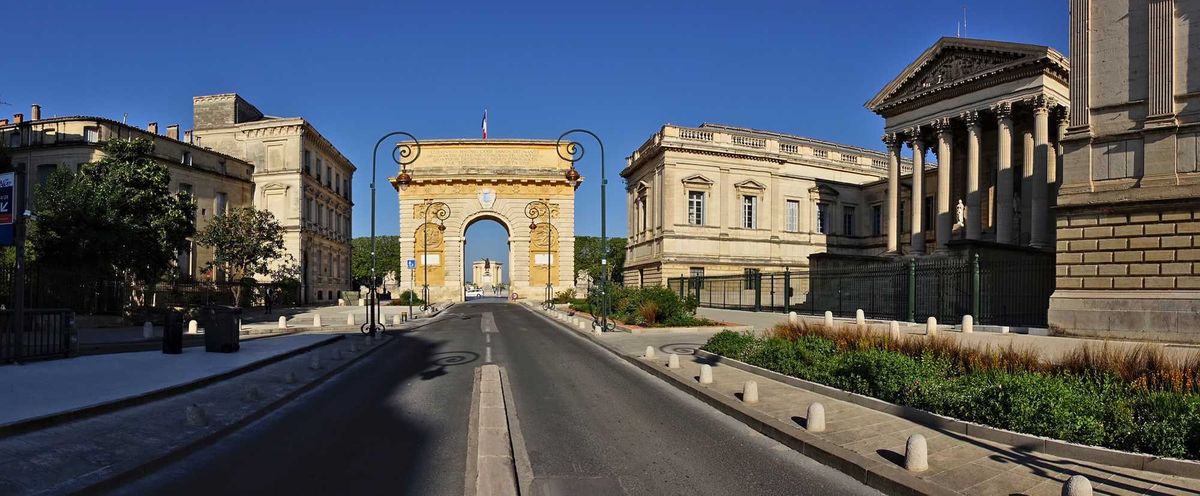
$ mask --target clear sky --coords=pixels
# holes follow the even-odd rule
[[[48,1],[5,2],[3,29],[8,42],[0,62],[0,115],[28,111],[29,103],[40,103],[45,115],[97,115],[118,119],[127,113],[130,123],[191,124],[191,96],[237,91],[269,115],[306,117],[360,168],[354,178],[354,236],[369,235],[370,153],[376,139],[391,130],[405,130],[421,138],[478,137],[483,108],[489,108],[489,137],[552,139],[573,126],[591,129],[605,140],[609,186],[608,235],[621,236],[626,232],[623,184],[618,175],[626,156],[666,122],[687,125],[715,122],[779,131],[879,149],[882,121],[862,105],[940,36],[954,36],[967,7],[967,36],[1048,45],[1067,53],[1068,7],[1067,0],[790,0],[774,2],[607,0],[590,2],[408,1],[207,0],[192,2],[131,1],[121,2]],[[599,157],[591,145],[580,172],[587,177],[577,196],[576,234],[599,235]],[[467,260],[486,257],[507,261],[504,230],[492,222],[472,228]],[[378,233],[398,233],[395,193],[383,179],[396,171],[381,152]]]

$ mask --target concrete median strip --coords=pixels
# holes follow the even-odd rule
[[[514,496],[523,492],[527,494],[532,480],[532,472],[519,426],[507,378],[502,376],[502,368],[494,364],[487,364],[476,369],[470,420],[467,469],[465,485],[467,496]]]

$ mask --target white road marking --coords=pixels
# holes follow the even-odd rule
[[[492,361],[492,348],[489,346],[486,347],[485,358],[485,363],[491,363]]]
[[[481,328],[482,332],[487,333],[498,333],[499,331],[496,325],[494,317],[492,312],[484,312],[481,321]]]
[[[490,343],[490,335],[485,335],[485,341],[488,343]]]

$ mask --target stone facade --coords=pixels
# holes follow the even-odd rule
[[[235,93],[193,97],[194,138],[197,145],[242,158],[256,165],[254,180],[256,188],[252,202],[257,208],[270,211],[283,224],[286,249],[302,267],[302,301],[312,303],[336,302],[340,292],[351,287],[351,260],[352,180],[356,167],[345,157],[306,120],[299,117],[268,117]]]
[[[560,156],[556,142],[540,140],[434,140],[421,142],[417,158],[404,172],[412,181],[404,187],[397,177],[388,178],[398,192],[402,257],[418,262],[413,278],[419,294],[428,280],[430,302],[463,301],[465,285],[464,260],[465,234],[470,225],[481,220],[495,220],[508,230],[509,259],[506,263],[510,289],[523,298],[543,298],[548,278],[554,292],[573,285],[575,193],[581,181],[567,178],[573,164]],[[543,202],[550,205],[549,220],[544,208],[531,209],[531,202]]]
[[[1071,93],[1080,104],[1072,107],[1063,147],[1062,181],[1056,210],[1059,254],[1057,288],[1051,299],[1049,318],[1051,327],[1071,334],[1200,342],[1200,166],[1200,115],[1194,111],[1200,103],[1200,30],[1194,22],[1200,15],[1199,3],[1174,0],[1071,0],[1071,63],[1077,72],[1071,80]]]
[[[150,123],[145,130],[119,122],[97,117],[70,117],[40,118],[40,108],[35,107],[28,122],[19,113],[12,121],[0,120],[0,141],[9,148],[15,166],[26,167],[27,208],[31,208],[36,188],[45,181],[54,170],[62,168],[77,171],[81,165],[101,159],[104,155],[101,149],[104,142],[116,138],[136,138],[149,140],[154,144],[153,158],[168,167],[172,191],[189,192],[197,202],[196,221],[198,229],[203,229],[220,210],[248,205],[252,200],[255,187],[253,165],[236,157],[200,147],[180,139],[178,126],[168,126],[166,135],[159,134],[157,123]],[[181,251],[176,262],[183,279],[219,280],[218,274],[204,273],[205,266],[213,259],[212,249],[192,244],[189,249]]]

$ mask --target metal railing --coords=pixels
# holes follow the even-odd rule
[[[68,309],[31,309],[24,312],[24,332],[17,332],[13,327],[13,310],[0,310],[0,362],[10,362],[68,356],[74,351],[74,312]]]
[[[682,296],[692,296],[704,307],[754,311],[793,312],[819,315],[830,310],[835,316],[852,317],[860,308],[868,318],[920,322],[931,316],[942,322],[957,322],[970,313],[978,324],[1045,327],[1049,298],[1054,288],[1054,259],[1048,255],[1020,258],[974,256],[970,258],[927,258],[812,269],[788,270],[783,272],[720,276],[680,277],[668,279],[668,286]]]

